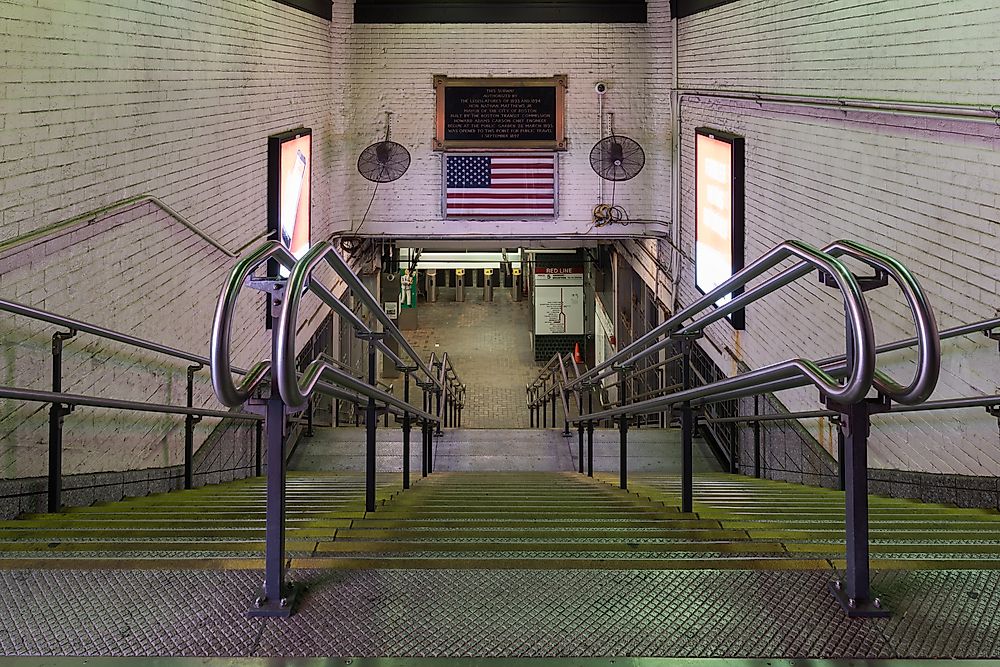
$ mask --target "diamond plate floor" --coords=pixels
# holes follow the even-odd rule
[[[262,656],[542,657],[609,656],[795,657],[1000,657],[1000,574],[991,571],[878,572],[873,583],[895,613],[891,619],[855,620],[846,618],[826,591],[829,572],[645,571],[360,570],[331,572],[301,571],[295,575],[309,587],[300,612],[289,620],[246,619],[241,615],[258,580],[253,572],[169,571],[12,571],[0,573],[0,652],[5,655]]]

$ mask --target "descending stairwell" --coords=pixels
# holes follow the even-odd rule
[[[572,473],[440,473],[415,481],[411,490],[401,492],[398,474],[379,475],[378,510],[366,514],[363,504],[363,478],[355,474],[293,473],[289,477],[287,550],[293,568],[310,569],[731,569],[843,569],[843,494],[835,491],[723,474],[696,476],[694,513],[679,512],[679,479],[668,475],[635,476],[628,492],[616,488],[612,475],[591,479]],[[264,539],[264,484],[259,478],[188,491],[174,492],[0,523],[0,568],[46,567],[100,569],[147,568],[251,569],[261,567]],[[870,505],[874,569],[978,569],[1000,567],[1000,516],[996,512],[873,497]]]

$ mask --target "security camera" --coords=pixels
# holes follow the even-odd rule
[[[606,83],[602,82],[598,82],[595,86],[595,92],[599,95],[604,95],[606,92],[608,87]]]

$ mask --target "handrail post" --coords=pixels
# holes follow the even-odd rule
[[[761,425],[759,420],[754,420],[752,424],[754,455],[754,477],[760,479],[762,475],[761,462],[762,455],[761,444]],[[759,416],[760,412],[759,399],[759,395],[754,395],[754,417]]]
[[[849,617],[884,617],[891,614],[883,607],[879,598],[872,598],[870,585],[867,448],[870,431],[870,414],[889,410],[889,401],[885,396],[874,399],[867,399],[845,406],[828,403],[828,407],[840,411],[842,415],[840,427],[845,433],[845,475],[846,572],[845,581],[835,580],[830,583],[831,590]]]
[[[421,435],[422,439],[421,450],[421,477],[427,477],[430,471],[430,463],[429,459],[430,445],[430,422],[426,417],[422,419],[421,428]],[[429,392],[434,383],[426,381],[418,381],[418,385],[422,391],[423,398],[422,407],[424,413],[429,413],[431,402]]]
[[[378,424],[376,405],[374,397],[369,395],[366,407],[366,463],[365,504],[367,512],[375,512],[376,480],[376,440]],[[359,333],[358,337],[368,342],[368,383],[373,389],[377,387],[377,352],[376,341],[381,340],[384,334],[376,332]]]
[[[587,473],[589,477],[593,477],[594,443],[594,422],[592,419],[587,421]],[[591,383],[588,393],[588,414],[593,413],[593,403],[594,387]]]
[[[48,513],[58,513],[62,506],[62,438],[64,418],[73,411],[73,406],[56,403],[51,403],[49,413],[48,486]],[[77,332],[72,328],[67,332],[58,332],[52,335],[52,368],[51,383],[53,393],[62,393],[62,355],[64,342],[74,337]]]
[[[435,414],[438,418],[434,434],[437,438],[443,435],[442,426],[442,395],[444,391],[444,387],[435,386],[435,401],[436,405],[435,410]],[[442,362],[438,361],[432,365],[437,375],[439,378],[441,375]]]
[[[264,423],[258,420],[255,424],[255,443],[254,464],[255,476],[259,478],[262,474],[262,450]]]
[[[837,415],[831,416],[830,421],[837,426],[838,466],[838,490],[846,491],[846,467],[845,463],[846,451],[846,441],[843,427],[842,415]]]
[[[194,425],[201,421],[200,417],[189,414],[185,418],[185,434],[183,467],[184,475],[184,489],[193,489],[193,453]],[[203,368],[203,364],[196,364],[187,367],[186,384],[186,407],[193,408],[193,385],[195,373]]]
[[[277,390],[277,381],[272,378],[270,395],[266,400],[264,408],[267,445],[266,515],[265,520],[265,575],[262,592],[248,612],[249,617],[288,617],[293,615],[296,591],[286,579],[285,542],[285,489],[286,485],[285,470],[286,465],[284,448],[285,406]]]
[[[629,422],[628,413],[624,413],[619,416],[620,446],[620,489],[627,489],[627,434]],[[620,392],[620,405],[625,407],[629,402],[629,387],[627,383],[622,381],[619,388]],[[623,378],[632,370],[632,366],[615,366]],[[640,415],[636,414],[636,422],[638,423]]]
[[[693,409],[689,401],[685,401],[681,406],[682,436],[682,478],[681,511],[687,513],[693,512],[693,439],[696,425],[694,419]],[[682,368],[682,384],[684,390],[692,388],[692,356],[694,341],[694,337],[686,336],[681,341],[683,355]]]
[[[568,407],[569,406],[568,393],[564,388],[560,390],[564,412],[564,429],[563,434],[566,438],[571,436],[570,425],[570,417]]]
[[[409,411],[404,411],[403,420],[403,455],[402,467],[403,475],[403,489],[410,489],[410,450],[411,420]],[[410,375],[412,371],[416,370],[416,367],[407,367],[402,369],[404,374],[404,395],[403,399],[408,405],[410,400]]]
[[[307,407],[307,427],[304,436],[309,438],[314,437],[314,419],[315,397],[310,396]]]
[[[585,426],[582,420],[578,424],[578,447],[579,469],[580,474],[584,474],[584,444]]]
[[[553,389],[551,393],[551,421],[552,427],[556,427],[557,417],[557,392],[556,386],[557,385],[553,384]]]
[[[340,427],[340,399],[338,398],[334,400],[334,427]]]
[[[628,443],[627,438],[629,419],[628,415],[624,413],[619,417],[620,453],[620,488],[624,490],[628,489],[627,480],[627,447]]]

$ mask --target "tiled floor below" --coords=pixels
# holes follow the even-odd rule
[[[1000,573],[989,571],[880,572],[873,583],[895,615],[891,619],[848,620],[826,591],[829,572],[683,571],[566,571],[405,570],[301,571],[293,575],[309,587],[298,614],[290,619],[249,620],[242,615],[261,574],[255,571],[0,571],[0,653],[7,655],[386,656],[515,656],[894,657],[1000,657],[1000,618]]]

